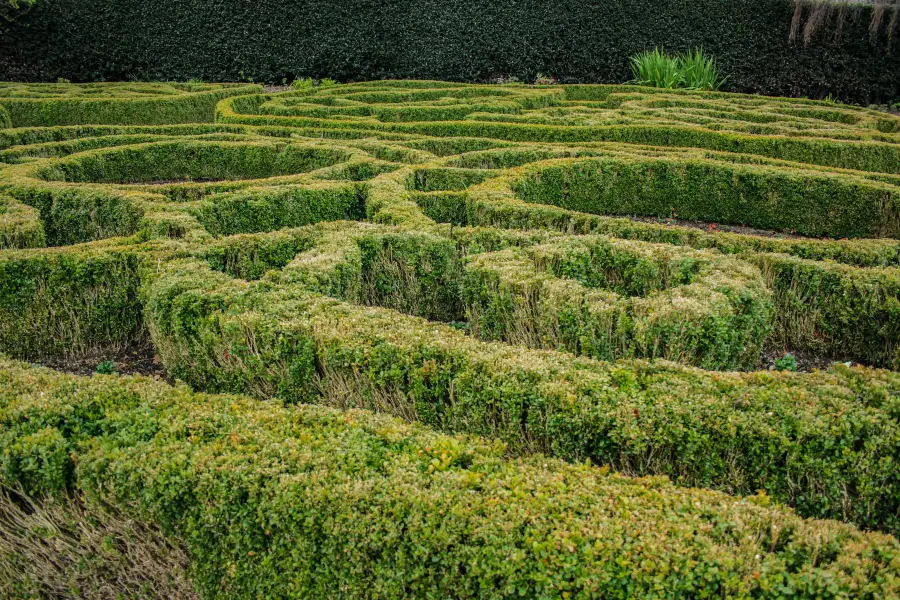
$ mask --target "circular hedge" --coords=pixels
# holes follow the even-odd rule
[[[61,489],[88,491],[160,525],[189,547],[207,596],[292,595],[297,562],[279,549],[309,535],[336,540],[329,550],[303,550],[343,580],[445,593],[434,568],[354,579],[342,544],[368,544],[398,522],[415,523],[442,503],[428,495],[431,473],[447,471],[446,494],[471,489],[474,511],[532,496],[540,477],[550,477],[546,501],[589,511],[588,491],[643,502],[637,529],[659,533],[647,546],[593,553],[579,543],[551,544],[530,558],[521,590],[540,597],[538,553],[596,574],[627,554],[670,568],[678,551],[716,576],[706,583],[657,577],[656,566],[587,582],[561,574],[552,587],[592,598],[617,593],[614,581],[671,594],[730,593],[738,597],[779,595],[754,559],[803,596],[891,596],[900,552],[894,537],[802,519],[829,518],[893,534],[900,530],[900,378],[900,119],[876,111],[810,101],[610,86],[475,86],[412,81],[333,86],[279,94],[239,94],[219,101],[215,122],[187,124],[69,124],[78,111],[43,126],[0,129],[0,352],[24,360],[97,355],[149,343],[168,373],[196,391],[116,378],[81,379],[3,362],[0,377],[13,389],[47,389],[62,417],[46,411],[43,396],[0,395],[0,482],[44,494]],[[476,538],[485,544],[485,572],[497,590],[518,579],[504,570],[514,546],[533,542],[526,529],[495,543],[466,529],[444,545],[449,520],[423,548],[430,561],[461,560]],[[367,524],[373,536],[280,512],[294,502],[315,519],[326,513],[359,519],[345,483],[363,471],[375,487],[365,501],[387,512]],[[761,350],[806,351],[853,363],[807,373],[757,371]],[[267,488],[304,472],[300,454],[333,473],[317,489],[342,496],[324,504],[292,488]],[[342,413],[295,404],[383,412],[442,431],[415,445],[399,421],[365,412]],[[328,429],[343,418],[372,424],[373,436],[354,454],[353,426]],[[609,469],[623,474],[571,496],[564,478],[606,477]],[[577,527],[619,527],[623,508],[577,521]],[[249,406],[275,398],[273,416],[231,414],[224,405]],[[674,544],[687,530],[705,531],[724,547]],[[412,549],[389,542],[371,550],[392,565]],[[687,488],[706,488],[690,512],[677,509]],[[128,110],[136,89],[97,97]],[[102,411],[72,389],[103,389]],[[242,511],[246,505],[267,523],[264,536]],[[544,465],[536,453],[590,466]],[[467,450],[485,443],[500,443],[489,457]],[[277,446],[243,445],[250,433]],[[512,478],[485,491],[493,472]],[[194,392],[241,394],[255,398],[205,397]],[[548,536],[574,532],[548,522]],[[791,529],[783,538],[769,526],[776,521]],[[452,527],[486,526],[466,519]]]

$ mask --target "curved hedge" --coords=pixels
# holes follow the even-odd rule
[[[304,413],[297,403],[373,409],[449,432],[501,439],[517,466],[544,464],[536,453],[636,475],[668,475],[676,483],[788,504],[805,518],[833,518],[889,533],[900,531],[900,118],[857,107],[809,101],[617,86],[470,86],[426,81],[378,82],[225,98],[215,108],[218,123],[140,126],[99,124],[18,127],[0,131],[0,351],[22,359],[103,356],[149,344],[170,375],[200,390],[279,399],[278,415]],[[261,489],[218,505],[227,487],[211,486],[201,504],[222,506],[226,532],[187,495],[163,525],[207,558],[197,559],[206,596],[313,595],[331,576],[352,580],[346,596],[395,580],[412,589],[446,590],[394,568],[370,577],[313,555],[332,575],[297,582],[288,574],[296,563],[280,550],[233,581],[226,577],[236,558],[259,549],[229,544],[254,526],[236,522],[269,506]],[[126,454],[136,448],[131,428],[114,442],[117,416],[90,412],[101,433],[61,426],[57,434],[29,432],[0,457],[37,494],[64,485],[124,492],[134,480],[95,479],[69,460],[108,442]],[[871,367],[838,365],[813,373],[756,372],[761,351],[811,350]],[[158,490],[140,514],[159,525],[176,462],[153,463],[149,454],[136,459],[142,489]],[[743,580],[743,557],[708,586],[721,595],[781,593]],[[63,474],[44,490],[45,472],[13,458],[35,435],[43,456],[58,456]],[[859,568],[856,593],[891,594],[890,558]],[[267,473],[271,463],[255,450],[235,468],[208,473]],[[784,581],[824,568],[820,553],[779,572]],[[66,380],[73,388],[95,384],[49,375],[21,375],[35,390]],[[606,556],[571,553],[585,573],[610,566]],[[667,533],[675,512],[652,513],[640,526]],[[471,545],[435,546],[432,553],[471,558]],[[713,493],[669,488],[716,507]],[[570,502],[565,490],[547,492],[555,507]],[[346,497],[336,479],[315,489]],[[845,546],[833,546],[834,561],[856,555]],[[405,515],[414,513],[416,494],[403,494]],[[662,596],[702,589],[669,587],[664,576]],[[150,427],[158,406],[150,403],[140,423]],[[203,432],[184,431],[186,443],[201,443]],[[331,537],[361,544],[363,532]],[[583,593],[618,593],[605,583]],[[515,532],[510,545],[529,537],[529,529]],[[185,397],[186,406],[218,401]],[[547,573],[527,570],[530,585]]]
[[[525,249],[515,248],[477,255],[466,265],[463,295],[473,334],[484,339],[495,339],[531,347],[559,349],[604,360],[635,357],[668,359],[710,369],[754,368],[769,330],[772,304],[760,272],[750,265],[706,251],[685,250],[678,247],[592,237],[571,237]]]
[[[432,210],[434,218],[478,226],[554,229],[570,233],[598,233],[623,238],[715,249],[738,256],[761,267],[774,293],[774,338],[794,348],[821,351],[894,368],[900,366],[900,278],[898,271],[900,243],[893,239],[841,240],[788,239],[681,228],[586,213],[539,203],[526,203],[516,195],[517,181],[538,182],[540,186],[522,187],[528,193],[539,192],[535,199],[560,203],[580,203],[593,211],[604,212],[613,188],[593,195],[584,190],[598,191],[593,182],[555,181],[556,187],[539,178],[544,169],[521,170],[510,177],[496,177],[469,189],[456,205],[464,207],[452,217]],[[651,215],[665,214],[671,205],[663,194],[655,205],[625,186],[622,197],[623,203],[636,202],[633,211]],[[752,223],[758,207],[748,201],[747,193],[734,193],[731,202],[741,206],[736,222]],[[706,215],[697,205],[710,204],[718,217],[722,206],[712,195],[707,201],[689,206],[693,216]],[[881,218],[869,220],[876,227],[892,227],[896,217],[882,213]],[[578,173],[570,164],[549,164],[549,172]],[[859,210],[859,219],[847,219],[848,225],[860,226],[872,211]],[[807,217],[786,205],[785,210],[796,223]],[[764,206],[781,201],[777,196],[763,198]],[[758,187],[753,199],[765,196],[765,188]],[[854,211],[844,203],[833,212]],[[894,211],[887,202],[878,208]],[[740,180],[725,178],[726,186]]]
[[[0,249],[11,248],[42,247],[46,244],[43,224],[40,220],[38,211],[32,207],[18,202],[8,196],[0,196]]]
[[[204,84],[182,83],[141,85],[116,83],[104,83],[76,86],[64,83],[41,84],[1,83],[0,96],[9,126],[18,127],[83,124],[156,124],[189,123],[209,121],[216,103],[221,99],[237,95],[262,92],[261,86],[246,84]],[[0,128],[4,120],[0,112]]]
[[[194,0],[189,6],[176,1],[102,0],[89,4],[74,0],[44,0],[0,39],[0,79],[53,81],[60,76],[77,81],[116,80],[186,80],[197,77],[212,81],[254,80],[275,83],[301,76],[332,77],[341,80],[424,78],[476,81],[511,75],[531,82],[539,72],[554,75],[564,82],[622,82],[631,78],[627,57],[658,45],[675,52],[701,47],[716,57],[731,90],[821,98],[830,93],[841,99],[865,104],[900,100],[900,88],[895,7],[886,4],[876,36],[870,30],[873,6],[860,3],[842,7],[840,28],[832,19],[809,44],[789,41],[796,4],[787,0],[710,0],[659,4],[650,12],[643,2],[589,2],[567,0],[554,3],[470,0],[418,3],[392,1],[375,4],[363,0],[311,1],[262,0],[250,3],[229,0]],[[817,3],[803,6],[804,20],[821,18],[821,13],[810,15]]]
[[[473,432],[503,439],[517,454],[538,451],[576,461],[587,459],[634,474],[663,473],[684,484],[719,488],[746,495],[760,488],[806,515],[841,517],[894,530],[899,497],[895,471],[898,424],[895,408],[898,385],[895,372],[869,372],[836,376],[710,373],[663,363],[606,363],[476,341],[449,326],[420,319],[452,320],[458,275],[452,242],[432,235],[406,233],[382,227],[335,225],[230,239],[225,246],[211,245],[195,259],[178,258],[146,275],[141,295],[147,323],[160,356],[172,374],[200,389],[236,391],[293,402],[320,402],[385,411],[453,432]]]
[[[2,361],[0,371],[0,481],[39,494],[69,488],[157,526],[189,549],[196,588],[207,598],[324,597],[339,589],[347,598],[470,597],[556,597],[607,598],[724,595],[735,598],[888,598],[899,594],[900,546],[894,538],[836,523],[799,520],[789,509],[771,506],[766,496],[736,499],[715,492],[675,487],[661,478],[630,479],[598,469],[545,459],[504,460],[502,446],[477,439],[444,436],[366,411],[343,412],[307,406],[287,407],[237,396],[207,396],[140,378],[101,376],[83,379]]]

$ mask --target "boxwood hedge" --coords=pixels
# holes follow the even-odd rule
[[[740,598],[883,598],[897,596],[900,547],[895,538],[831,521],[805,521],[761,495],[741,499],[695,488],[675,487],[663,478],[632,479],[597,468],[538,457],[512,460],[503,457],[503,445],[476,438],[450,437],[372,413],[262,402],[244,397],[204,395],[141,378],[108,376],[74,377],[3,360],[0,369],[0,482],[37,494],[71,490],[156,526],[189,549],[196,589],[207,598],[280,597],[316,598],[338,593],[347,598],[469,597],[599,598],[713,596]]]
[[[123,399],[122,385],[161,400],[89,415],[87,422],[2,436],[9,481],[38,494],[83,490],[153,522],[191,549],[203,593],[210,597],[311,596],[335,584],[347,597],[383,589],[383,595],[476,594],[475,585],[537,596],[641,594],[657,583],[656,594],[783,595],[745,556],[711,546],[673,545],[692,515],[774,501],[794,508],[768,508],[805,531],[835,531],[838,541],[781,557],[780,537],[761,543],[780,558],[771,575],[799,594],[894,595],[892,539],[798,519],[827,517],[894,534],[899,531],[900,265],[900,118],[836,103],[612,86],[483,86],[408,80],[324,87],[278,94],[232,92],[201,124],[88,124],[76,104],[47,116],[49,125],[0,130],[0,352],[26,360],[103,357],[150,344],[168,374],[199,391],[246,394],[255,400],[196,396],[186,390],[113,379],[77,380],[7,364],[9,406],[17,407],[27,381],[38,394],[58,384]],[[345,417],[307,404],[385,412],[453,434],[475,434],[506,444],[489,459],[510,476],[591,479],[609,469],[630,476],[668,476],[677,487],[652,478],[654,489],[699,503],[687,514],[668,507],[647,513],[634,528],[663,535],[646,570],[552,546],[592,583],[572,584],[567,570],[528,559],[521,568],[498,549],[480,581],[468,567],[443,580],[399,532],[394,547],[371,532],[397,520],[359,521],[357,510],[387,496],[373,492],[346,514],[342,504],[309,504],[295,488],[279,502],[260,486],[243,488],[231,476],[281,486],[269,460],[288,446],[255,446],[230,458],[191,480],[179,452],[141,455],[110,468],[81,458],[104,444],[120,453],[138,452],[135,435],[172,409],[171,434],[218,449],[246,433],[238,414],[311,415],[336,423]],[[322,453],[329,472],[385,474],[380,464],[406,451],[387,443],[375,457],[337,433]],[[808,351],[869,366],[835,365],[813,373],[757,371],[761,352]],[[428,546],[427,558],[459,565],[487,547],[466,536]],[[118,102],[158,88],[71,86],[71,94]],[[229,422],[216,439],[176,424],[196,409]],[[366,572],[336,559],[350,547],[405,567]],[[294,501],[307,508],[276,540],[256,531],[252,515],[282,523]],[[403,472],[415,492],[400,494],[402,515],[435,515],[417,501],[431,484]],[[459,518],[480,519],[477,530],[501,524],[495,495]],[[701,583],[667,566],[677,555],[714,570]],[[566,488],[508,496],[572,507]],[[532,533],[515,525],[498,544],[505,548],[529,546]],[[743,532],[750,516],[728,521],[714,515],[712,531]],[[489,444],[414,430],[454,449]],[[288,541],[309,525],[309,551],[292,555]],[[323,478],[317,493],[347,498],[339,479]],[[455,502],[473,490],[456,479],[444,489]],[[335,527],[324,514],[339,514],[369,528]],[[351,418],[403,427],[383,416],[349,411]],[[628,490],[646,490],[645,482],[601,475]],[[261,418],[243,422],[252,432],[281,427]],[[858,561],[859,544],[882,544]],[[233,415],[220,410],[230,402],[243,407]],[[172,101],[193,91],[157,94]]]
[[[103,83],[80,86],[65,83],[49,84],[28,84],[6,83],[0,85],[0,98],[4,110],[0,114],[0,128],[6,115],[7,126],[18,127],[88,124],[122,124],[126,125],[188,123],[209,121],[216,103],[223,98],[262,91],[261,86],[249,84],[207,84],[181,83],[141,85],[112,83]]]

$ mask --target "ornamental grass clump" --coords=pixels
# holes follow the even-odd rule
[[[683,80],[683,74],[680,69],[678,58],[667,55],[661,48],[654,48],[654,50],[641,52],[631,58],[632,71],[634,75],[633,83],[644,86],[663,88],[673,88],[680,87]]]
[[[727,79],[720,77],[715,58],[705,53],[701,47],[681,54],[677,58],[678,69],[681,75],[683,87],[694,90],[719,90]]]
[[[654,50],[641,52],[631,58],[631,65],[634,78],[631,83],[648,87],[667,88],[683,88],[693,90],[719,90],[727,79],[720,76],[715,58],[706,54],[702,48],[697,48],[678,55],[669,55],[661,48],[654,48]]]

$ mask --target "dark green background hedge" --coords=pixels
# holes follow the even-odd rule
[[[731,90],[818,97],[831,93],[838,98],[862,103],[900,101],[900,34],[889,40],[884,27],[876,40],[869,40],[870,8],[851,10],[840,43],[822,33],[807,46],[788,41],[793,9],[791,0],[675,0],[653,3],[642,0],[294,0],[45,0],[0,39],[0,79],[53,80],[61,75],[74,81],[148,79],[231,81],[247,78],[272,83],[302,75],[330,76],[342,81],[383,78],[432,78],[454,80],[483,80],[503,74],[531,81],[537,72],[551,73],[564,82],[620,82],[630,78],[627,56],[658,43],[673,51],[701,45],[718,57]]]

